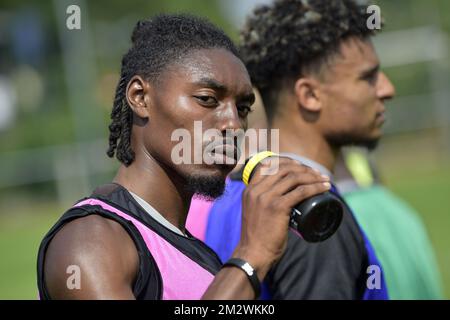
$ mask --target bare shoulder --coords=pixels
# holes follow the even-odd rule
[[[56,234],[50,243],[45,256],[44,269],[44,278],[47,289],[51,297],[55,299],[100,299],[133,298],[132,291],[132,285],[137,274],[139,259],[135,244],[125,229],[117,222],[94,214],[68,222]]]

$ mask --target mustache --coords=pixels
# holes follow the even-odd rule
[[[220,153],[229,155],[230,151],[231,150],[233,150],[233,156],[236,160],[240,158],[241,152],[240,142],[238,138],[239,137],[224,137],[221,139],[216,138],[212,141],[205,141],[203,144],[203,152],[208,154],[210,153],[214,153],[214,150],[219,147],[224,147]]]

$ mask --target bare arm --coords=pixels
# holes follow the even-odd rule
[[[134,242],[120,224],[112,220],[96,215],[92,215],[71,221],[60,230],[52,240],[46,253],[44,266],[45,284],[51,299],[135,299],[132,290],[132,286],[138,270],[139,258]],[[76,283],[73,278],[79,269],[80,288],[76,288]],[[72,273],[67,273],[69,266],[75,266],[70,269]]]

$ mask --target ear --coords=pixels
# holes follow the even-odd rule
[[[149,118],[150,114],[150,109],[151,101],[149,96],[151,89],[151,87],[148,81],[144,80],[141,76],[135,75],[130,80],[127,85],[126,94],[127,101],[130,107],[137,116],[141,118]]]
[[[321,97],[320,92],[320,83],[314,78],[305,77],[303,78],[299,78],[295,83],[295,93],[297,101],[300,107],[305,109],[311,112],[319,112],[322,107],[322,102],[320,98]]]

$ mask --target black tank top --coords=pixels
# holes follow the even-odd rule
[[[126,189],[118,184],[112,183],[97,188],[90,197],[84,198],[67,211],[61,217],[42,240],[38,254],[37,273],[39,294],[41,299],[51,299],[45,286],[44,273],[44,261],[46,252],[50,242],[58,231],[67,223],[75,219],[94,214],[116,221],[126,230],[135,243],[139,258],[139,271],[132,289],[136,299],[156,300],[161,299],[180,299],[193,300],[201,298],[206,289],[212,281],[214,276],[220,270],[221,262],[216,253],[201,241],[195,238],[187,231],[187,237],[172,231],[158,222],[147,213]]]

